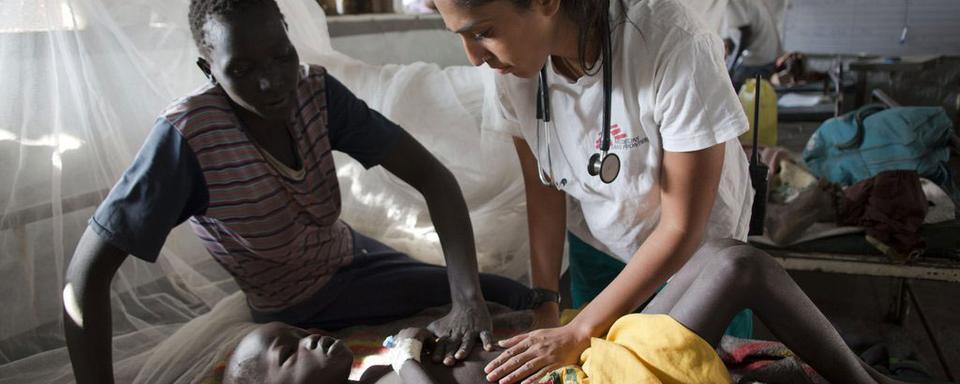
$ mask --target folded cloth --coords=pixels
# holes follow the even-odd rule
[[[895,261],[903,263],[914,260],[922,254],[926,247],[926,243],[920,234],[920,228],[926,216],[928,205],[918,172],[897,170],[883,172],[871,178],[859,182],[844,190],[844,197],[837,211],[838,224],[866,227],[867,240],[878,249]]]
[[[730,336],[724,336],[717,351],[724,363],[730,371],[730,375],[735,382],[742,383],[760,382],[765,383],[812,383],[817,384],[828,382],[815,372],[809,365],[805,364],[782,343],[774,341],[740,339]]]
[[[570,383],[591,384],[624,383],[730,383],[731,379],[716,351],[704,340],[668,315],[630,314],[617,320],[604,338],[592,338],[590,347],[581,355],[580,366],[567,366],[554,371],[541,380],[541,384],[566,384]]]

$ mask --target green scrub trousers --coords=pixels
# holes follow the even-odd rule
[[[572,307],[578,309],[596,297],[625,267],[624,263],[596,249],[572,234],[568,233],[569,249],[569,268],[571,288]],[[753,324],[752,317],[752,311],[746,309],[737,314],[732,320],[725,333],[731,336],[748,339],[752,337]],[[665,284],[659,288],[658,292],[664,288]],[[637,312],[643,309],[644,304]]]

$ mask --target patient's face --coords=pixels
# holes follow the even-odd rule
[[[293,384],[300,383],[318,384],[323,383],[344,383],[348,379],[353,358],[352,353],[343,342],[331,337],[310,334],[305,330],[277,322],[262,325],[246,336],[238,345],[227,367],[227,376],[251,375],[253,371],[261,378],[256,382]]]

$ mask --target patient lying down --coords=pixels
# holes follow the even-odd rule
[[[314,334],[302,329],[277,322],[260,325],[240,342],[227,365],[224,375],[224,384],[273,383],[295,384],[392,383],[486,383],[483,367],[501,352],[486,352],[480,348],[475,348],[469,357],[454,367],[429,363],[421,364],[412,358],[401,361],[399,374],[386,365],[374,366],[366,370],[358,382],[348,380],[354,355],[344,342],[333,337]],[[404,343],[404,339],[422,341],[432,337],[428,331],[418,328],[406,328],[396,335],[397,343]],[[425,354],[430,348],[423,348]]]
[[[844,343],[837,331],[775,260],[761,250],[733,240],[707,242],[663,290],[644,308],[643,313],[623,316],[610,327],[603,338],[595,338],[576,364],[547,373],[553,382],[574,383],[676,382],[691,383],[728,383],[732,380],[715,350],[732,317],[744,308],[751,308],[777,338],[831,383],[896,383],[864,364]],[[259,327],[241,341],[227,365],[223,383],[347,383],[353,358],[351,351],[338,340],[279,323],[270,323]],[[432,335],[420,329],[408,328],[396,335],[391,353],[392,367],[378,366],[366,370],[359,383],[486,383],[486,365],[522,365],[522,355],[512,356],[501,351],[487,352],[478,349],[464,362],[453,367],[425,362],[419,346],[434,339]],[[519,335],[506,343],[515,343],[526,335]],[[522,381],[526,384],[540,377],[532,377]]]

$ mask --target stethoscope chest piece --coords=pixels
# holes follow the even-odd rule
[[[621,165],[619,157],[615,154],[611,153],[603,155],[600,153],[594,153],[591,157],[588,163],[588,174],[599,177],[603,183],[608,184],[612,183],[617,177],[620,171]]]

